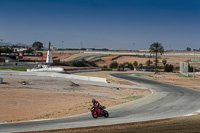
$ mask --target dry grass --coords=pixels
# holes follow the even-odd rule
[[[195,77],[194,79],[192,74],[190,77],[179,76],[178,73],[161,73],[159,74],[152,76],[154,77],[144,76],[144,77],[152,80],[156,80],[169,83],[172,84],[183,86],[191,88],[200,90],[200,83],[199,85],[200,79],[200,75],[195,75]]]
[[[77,113],[82,113],[79,109],[80,107],[87,106],[87,108],[90,104],[90,100],[93,96],[83,94],[73,93],[67,93],[55,92],[40,90],[20,89],[16,88],[14,89],[6,89],[0,90],[0,104],[1,108],[0,113],[0,121],[3,122],[23,121],[26,120],[41,119],[54,118],[73,115],[76,114],[75,109]],[[83,113],[87,111],[83,108]],[[78,99],[74,97],[79,97]],[[80,100],[84,102],[82,102],[78,101]]]

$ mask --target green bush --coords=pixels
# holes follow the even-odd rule
[[[127,62],[124,62],[126,63],[120,64],[120,68],[124,68],[122,69],[127,68],[128,68],[132,70],[133,70],[133,65],[131,63]]]
[[[13,49],[7,46],[0,46],[0,52],[7,52],[5,53],[9,52],[8,53],[13,51]]]
[[[138,66],[138,62],[136,61],[133,62],[134,67],[137,67]]]
[[[167,64],[167,60],[163,59],[162,62],[164,66]]]
[[[139,65],[140,68],[143,68],[143,64],[141,62]]]
[[[108,68],[107,65],[104,65],[103,67],[104,69]]]
[[[167,72],[173,72],[174,68],[174,66],[170,64],[171,65],[167,64],[164,66],[164,71]]]
[[[28,68],[29,70],[29,67],[0,67],[0,70],[9,70],[22,71],[27,71]]]
[[[109,67],[112,68],[118,68],[118,63],[115,61],[111,63]]]
[[[72,65],[76,67],[86,67],[87,65],[83,62],[85,61],[76,61],[72,62]]]
[[[188,65],[188,72],[193,72],[193,68],[194,69],[192,65],[191,67],[189,63]]]
[[[149,59],[148,61],[147,59],[146,65],[149,66],[154,63]]]

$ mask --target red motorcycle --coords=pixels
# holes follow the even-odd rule
[[[105,116],[104,117],[106,118],[109,117],[109,113],[104,109],[107,107],[103,106],[102,105],[101,109],[93,108],[95,107],[90,108],[91,114],[92,112],[92,117],[96,119],[96,118],[101,117]]]

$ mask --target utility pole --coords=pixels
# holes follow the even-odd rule
[[[83,47],[83,42],[81,40],[81,50]]]
[[[62,54],[63,52],[63,45],[64,41],[62,41]]]
[[[171,44],[169,44],[169,52],[171,49]]]
[[[194,55],[193,68],[193,78],[195,81],[195,48],[194,50]]]
[[[2,46],[3,44],[3,40],[5,39],[0,39],[1,41]]]
[[[135,43],[133,43],[133,51],[135,47]]]

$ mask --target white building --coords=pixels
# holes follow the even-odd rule
[[[15,47],[17,48],[13,48],[13,52],[22,52],[28,50],[28,48],[22,47]]]

